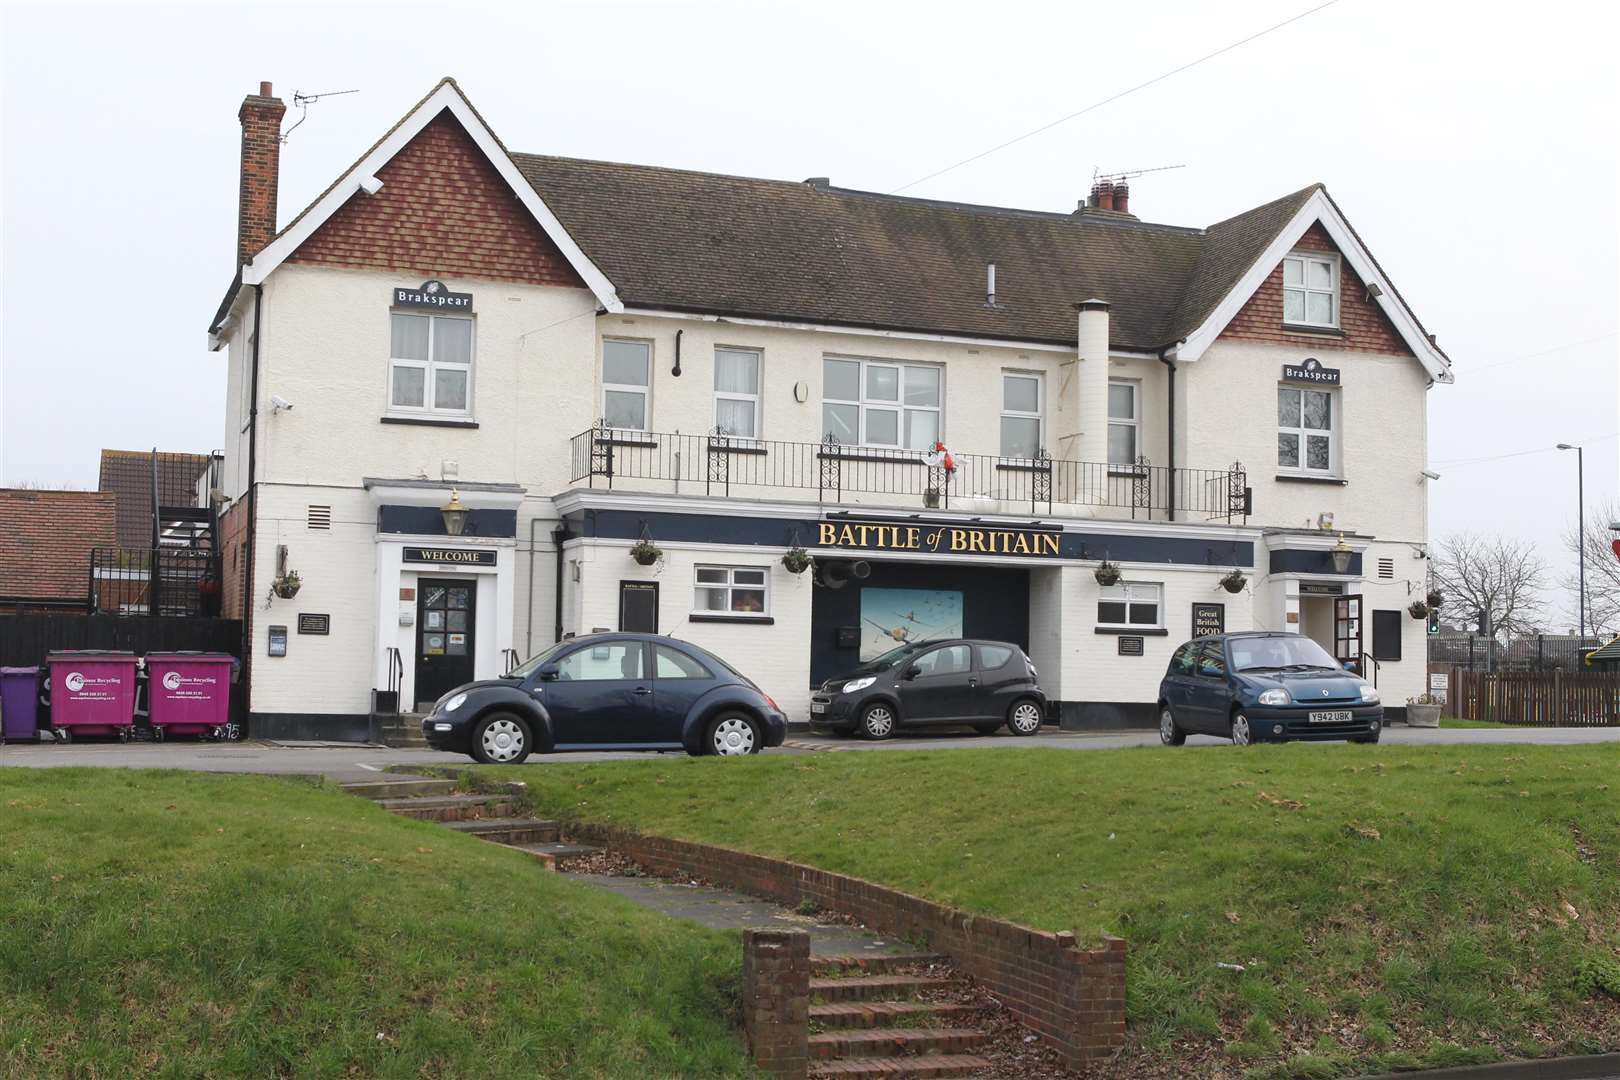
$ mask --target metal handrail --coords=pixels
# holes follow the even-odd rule
[[[388,647],[385,651],[388,657],[388,691],[397,694],[402,686],[404,666],[400,650],[396,647]]]
[[[1252,511],[1252,495],[1242,463],[1215,470],[1157,467],[1144,458],[1128,465],[1054,459],[1042,453],[1030,458],[955,453],[952,472],[933,464],[919,451],[840,444],[830,437],[815,443],[743,438],[722,433],[684,434],[614,429],[600,422],[571,439],[571,482],[608,486],[625,479],[669,482],[677,491],[687,485],[708,495],[730,495],[736,487],[815,489],[821,501],[841,501],[846,492],[892,495],[919,499],[925,507],[948,507],[952,500],[974,499],[1027,505],[1032,513],[1051,512],[1054,505],[1129,509],[1131,518],[1166,518],[1175,512],[1204,515],[1209,520],[1245,520]]]

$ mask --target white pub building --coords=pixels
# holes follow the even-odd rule
[[[968,205],[835,188],[825,177],[792,183],[508,151],[452,80],[441,82],[307,208],[278,228],[275,180],[283,106],[266,83],[243,102],[238,270],[208,332],[229,365],[223,492],[227,613],[248,621],[251,732],[270,737],[369,738],[393,701],[406,714],[463,680],[494,676],[564,636],[619,629],[654,631],[693,641],[729,659],[802,723],[811,687],[902,640],[959,635],[1016,641],[1032,655],[1063,728],[1154,727],[1157,686],[1175,646],[1196,634],[1259,628],[1305,633],[1375,682],[1392,710],[1425,687],[1425,624],[1407,611],[1427,590],[1426,392],[1451,378],[1449,363],[1323,186],[1311,186],[1202,228],[1148,223],[1132,213],[1126,183],[1101,181],[1072,213]]]

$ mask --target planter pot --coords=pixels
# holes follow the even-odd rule
[[[1245,583],[1245,579],[1241,577],[1229,577],[1223,578],[1220,584],[1227,592],[1234,594],[1239,593],[1243,590]]]
[[[806,571],[811,565],[811,560],[808,555],[801,553],[789,553],[783,557],[782,564],[790,573],[800,574]]]
[[[1442,706],[1438,704],[1419,705],[1414,704],[1406,706],[1406,721],[1409,727],[1438,728]]]
[[[295,597],[301,589],[301,582],[281,582],[274,585],[273,589],[275,593],[279,598],[286,599],[290,599]]]
[[[631,557],[640,565],[645,566],[653,566],[658,560],[658,554],[647,552],[634,552]]]
[[[926,508],[938,508],[940,504],[940,495],[939,491],[930,489],[923,492],[923,501]]]

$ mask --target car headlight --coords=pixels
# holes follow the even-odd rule
[[[449,713],[455,711],[465,704],[468,696],[466,693],[458,693],[452,697],[445,703],[444,712]]]
[[[841,692],[848,693],[856,692],[868,688],[876,682],[875,677],[866,677],[858,679],[852,680],[844,684]]]
[[[1287,690],[1278,688],[1263,691],[1258,697],[1258,704],[1265,706],[1283,706],[1290,703],[1290,696]]]
[[[1361,688],[1361,700],[1363,703],[1372,704],[1380,702],[1380,696],[1378,690],[1372,686],[1364,683]]]

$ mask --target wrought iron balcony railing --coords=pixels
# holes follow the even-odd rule
[[[1241,463],[1217,470],[1158,467],[1143,459],[1131,465],[1060,460],[1045,456],[1018,458],[954,453],[954,471],[931,464],[921,452],[840,444],[831,438],[819,443],[749,439],[719,434],[671,434],[613,429],[601,423],[571,439],[572,482],[612,488],[616,480],[664,481],[679,487],[701,488],[705,495],[733,495],[743,488],[816,490],[820,502],[842,502],[847,495],[886,495],[918,500],[924,507],[965,507],[990,511],[989,501],[1009,511],[1054,514],[1056,507],[1115,508],[1135,519],[1168,519],[1179,513],[1209,520],[1244,521],[1251,512],[1251,493]]]

